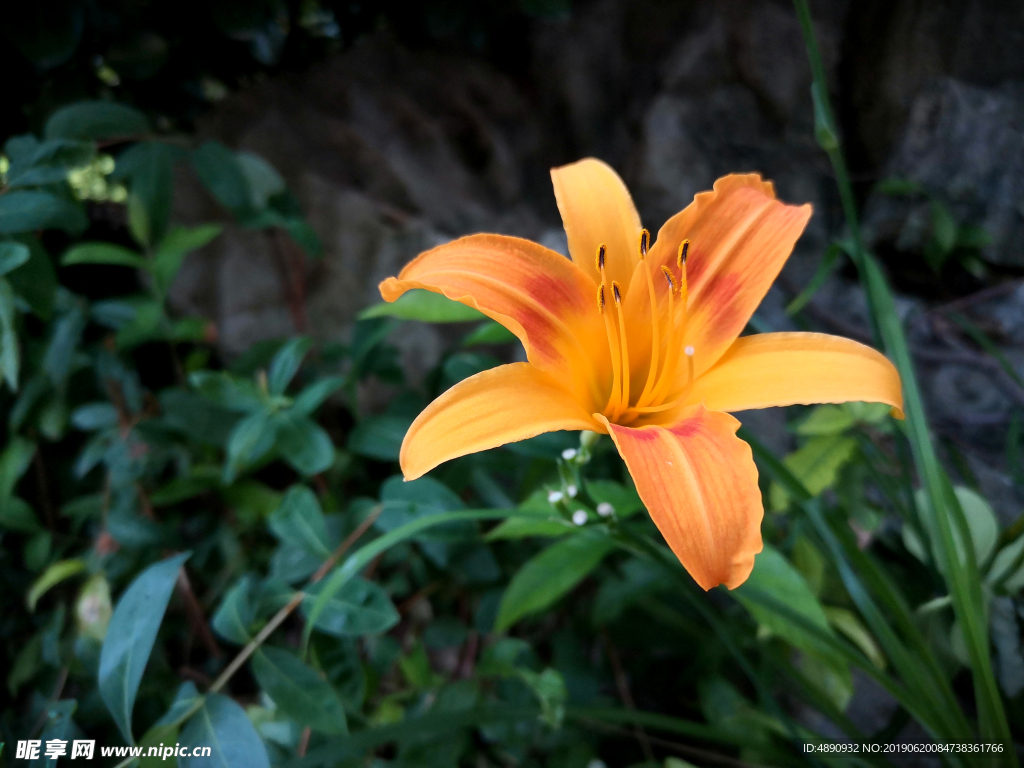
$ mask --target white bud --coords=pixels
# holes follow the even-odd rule
[[[561,491],[550,491],[547,497],[549,504],[555,504],[559,502],[563,499],[564,495]]]
[[[567,448],[562,451],[561,455],[563,459],[567,461],[571,460],[575,458],[577,454],[577,450],[573,448]]]
[[[572,521],[576,526],[581,526],[585,525],[588,521],[588,513],[584,510],[581,509],[574,512],[572,516]]]
[[[600,502],[597,506],[596,510],[598,514],[602,517],[608,517],[612,515],[615,511],[613,505],[607,502]]]
[[[577,487],[574,485],[568,485],[566,488],[566,493],[570,498],[574,498],[577,495],[578,491]]]

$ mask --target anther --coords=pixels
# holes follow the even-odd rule
[[[604,285],[603,283],[598,287],[597,294],[597,301],[600,313],[603,314],[605,310],[605,300]]]
[[[681,243],[678,250],[677,261],[677,268],[683,269],[686,264],[690,242],[689,239],[685,239]]]
[[[612,285],[613,294],[615,305],[618,307],[621,303],[621,295],[619,286],[617,282],[613,280]]]
[[[605,267],[606,249],[605,244],[600,244],[598,248],[596,256],[596,266],[599,273],[602,273]]]
[[[639,250],[641,259],[645,257],[649,249],[650,239],[650,232],[646,229],[642,229],[640,234],[639,243]]]
[[[670,289],[670,293],[674,293],[676,288],[675,281],[670,270],[665,266],[661,266],[661,270],[666,278],[668,282]]]

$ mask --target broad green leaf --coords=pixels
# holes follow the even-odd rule
[[[618,619],[627,608],[636,604],[638,600],[647,595],[671,587],[672,582],[666,578],[663,570],[645,560],[634,558],[625,562],[619,570],[619,574],[604,581],[601,586],[594,601],[591,616],[591,623],[596,627],[604,626]]]
[[[224,227],[218,224],[208,224],[195,227],[176,226],[170,229],[160,242],[157,248],[152,267],[154,275],[164,290],[169,289],[185,258],[189,253],[207,244],[219,235]]]
[[[323,560],[330,556],[331,552],[327,545],[329,538],[323,514],[318,500],[311,490],[305,486],[297,485],[289,489],[282,500],[280,507],[273,512],[268,519],[268,527],[280,541],[296,546]]]
[[[313,621],[314,629],[338,637],[354,637],[383,633],[398,623],[400,617],[385,590],[375,583],[359,577],[355,577],[349,580],[320,606],[320,611]],[[307,596],[303,602],[302,610],[309,618],[323,588],[323,581],[305,588]]]
[[[252,212],[252,195],[248,181],[235,154],[220,142],[209,141],[193,152],[191,159],[197,175],[218,201],[236,216],[245,216]]]
[[[441,294],[421,289],[415,289],[407,292],[394,302],[377,304],[361,312],[357,317],[361,320],[382,317],[392,317],[403,320],[414,320],[437,323],[468,322],[487,319],[479,311],[462,303],[454,301]]]
[[[35,145],[34,151],[25,154],[17,153],[9,170],[7,180],[8,188],[27,187],[61,184],[67,180],[71,169],[89,165],[95,156],[95,146],[90,142],[61,139],[43,141]]]
[[[266,749],[256,730],[243,709],[229,697],[214,693],[208,694],[203,705],[182,732],[180,738],[182,745],[195,746],[209,746],[213,755],[206,757],[191,756],[178,758],[180,768],[271,768]]]
[[[608,537],[593,530],[585,530],[569,538],[561,540],[526,562],[513,577],[503,597],[494,630],[502,633],[523,617],[546,609],[572,589],[589,574],[614,547]]]
[[[17,497],[0,498],[0,527],[19,532],[33,534],[40,532],[42,527],[33,509],[23,500]]]
[[[482,345],[494,345],[518,342],[517,336],[496,321],[490,320],[479,326],[462,340],[462,346],[467,347]]]
[[[263,406],[265,398],[251,381],[236,378],[225,372],[199,371],[190,375],[190,383],[204,396],[223,408],[237,412],[250,413]]]
[[[827,404],[815,406],[811,412],[796,428],[796,433],[803,436],[811,436],[834,435],[842,433],[851,428],[855,422],[853,415],[845,409],[838,405]]]
[[[56,562],[49,566],[38,579],[31,586],[26,597],[26,602],[30,612],[34,612],[39,599],[50,589],[62,581],[84,571],[86,567],[85,561],[80,559],[70,559]]]
[[[126,248],[111,243],[101,242],[87,242],[76,245],[68,250],[61,259],[61,265],[66,266],[80,264],[101,264],[125,266],[140,269],[146,269],[148,265],[144,258],[139,254]]]
[[[334,461],[334,449],[332,441],[326,431],[310,419],[288,413],[282,415],[279,421],[276,448],[277,454],[302,476],[307,477],[321,473],[330,468]]]
[[[852,611],[840,608],[824,606],[823,609],[831,625],[850,640],[880,669],[886,669],[886,659],[877,643],[868,630]]]
[[[171,705],[166,713],[157,721],[156,725],[167,726],[176,726],[181,724],[197,707],[204,698],[198,691],[194,683],[189,680],[181,684]]]
[[[127,105],[103,101],[85,101],[67,105],[54,112],[47,120],[44,131],[47,139],[59,138],[93,140],[136,137],[150,132],[149,122],[141,112]]]
[[[634,486],[626,485],[609,480],[586,480],[586,489],[597,504],[605,503],[610,504],[615,514],[619,517],[628,517],[644,510],[644,506]]]
[[[278,423],[271,413],[261,410],[242,419],[233,430],[229,438],[227,448],[227,460],[224,467],[223,480],[226,484],[231,484],[239,472],[257,463],[267,455],[273,447],[277,439]]]
[[[255,607],[252,602],[251,595],[253,587],[253,577],[246,575],[229,589],[211,620],[211,625],[218,635],[229,641],[238,645],[243,645],[251,640],[250,627],[255,619]]]
[[[976,562],[980,565],[985,564],[993,552],[999,536],[999,524],[994,512],[986,500],[974,491],[964,486],[958,486],[953,489],[964,515],[972,543]],[[928,520],[931,516],[928,510],[928,499],[922,488],[915,493],[915,500],[923,520]],[[959,559],[963,562],[966,558],[963,541],[958,528],[953,528],[953,536]],[[909,535],[911,547],[915,546],[915,535],[908,527],[904,525],[904,539],[906,544]],[[936,542],[930,541],[937,564],[943,571],[942,561],[935,552]],[[930,540],[933,536],[929,533]]]
[[[0,498],[9,497],[13,492],[16,484],[28,469],[36,450],[35,443],[23,437],[18,436],[11,438],[0,455]]]
[[[295,398],[291,407],[292,412],[304,416],[310,416],[317,410],[324,401],[344,386],[346,379],[341,376],[332,376],[317,381],[305,388]]]
[[[71,423],[78,429],[85,431],[94,431],[116,425],[118,421],[118,415],[116,409],[112,404],[105,402],[96,402],[83,405],[74,410],[71,415]]]
[[[136,577],[117,603],[101,650],[98,679],[100,694],[124,738],[130,743],[134,743],[131,725],[132,710],[141,680],[181,566],[191,554],[183,553],[150,566]]]
[[[17,392],[21,358],[21,352],[15,324],[15,297],[10,284],[6,279],[0,278],[0,370],[5,381],[12,392]]]
[[[163,237],[170,214],[174,187],[173,168],[175,162],[182,153],[181,149],[162,142],[139,142],[118,155],[114,177],[127,181],[129,189],[129,215],[132,233],[141,245],[150,245],[159,242]]]
[[[88,227],[88,219],[80,206],[63,198],[57,197],[46,192],[16,190],[0,196],[0,235],[27,232],[44,229],[59,229],[73,235],[78,234]]]
[[[14,241],[0,241],[0,276],[5,275],[23,265],[29,260],[31,253],[29,247],[22,243]]]
[[[268,372],[268,388],[271,395],[282,395],[298,371],[302,362],[312,345],[312,341],[306,337],[298,337],[288,341],[273,357]]]
[[[258,210],[266,208],[271,198],[275,197],[286,190],[285,182],[276,169],[260,156],[249,152],[242,151],[235,153],[235,158],[242,173],[248,183],[251,207]]]
[[[365,419],[357,424],[348,437],[347,448],[351,453],[383,461],[397,461],[403,439],[412,422],[411,418],[388,415],[381,415]]]
[[[57,287],[57,276],[50,257],[46,250],[34,236],[22,235],[18,240],[29,247],[30,255],[28,261],[8,274],[7,278],[16,294],[27,302],[33,312],[44,320],[49,320],[53,309]]]
[[[858,446],[855,438],[841,435],[826,435],[812,438],[802,447],[785,458],[784,463],[813,495],[818,495],[834,483],[841,468],[855,455]],[[775,483],[771,486],[770,494],[771,508],[775,510],[784,510],[789,502],[789,496],[781,486]]]
[[[771,604],[759,599],[763,595],[767,595],[818,628],[828,633],[832,632],[823,608],[800,573],[776,549],[765,543],[762,552],[756,555],[754,567],[746,582],[730,593],[744,605],[759,624],[798,648],[820,658],[838,668],[845,668],[846,662],[837,654],[822,649],[821,643],[813,638],[809,638],[806,630],[786,614],[773,608]]]
[[[323,675],[305,664],[297,657],[283,649],[266,646],[256,651],[252,658],[253,671],[262,689],[284,714],[300,723],[322,733],[336,735],[348,733],[343,704],[333,688]]]
[[[156,300],[142,299],[134,302],[134,317],[117,331],[116,338],[116,343],[119,350],[128,350],[145,343],[162,339],[166,337],[165,329],[161,327],[165,317],[162,303]]]

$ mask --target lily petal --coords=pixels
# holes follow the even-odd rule
[[[895,416],[902,418],[902,398],[899,374],[891,362],[878,351],[849,339],[818,333],[765,333],[739,338],[713,368],[698,378],[687,394],[687,404],[703,403],[709,410],[733,411],[798,404],[837,403],[856,401],[885,403],[893,408]]]
[[[598,383],[610,379],[610,359],[604,330],[596,305],[595,288],[579,267],[555,252],[528,240],[491,234],[481,234],[461,238],[423,253],[407,265],[397,278],[389,278],[379,285],[385,301],[394,301],[406,291],[415,288],[427,289],[473,307],[505,326],[521,340],[531,363],[555,375],[581,398],[600,400],[608,394],[595,391]]]
[[[416,479],[440,464],[451,459],[558,430],[592,430],[601,428],[574,397],[551,376],[528,363],[513,363],[479,373],[453,386],[430,404],[411,425],[403,441],[400,454],[401,467],[406,480]]]
[[[650,254],[655,269],[663,264],[676,271],[677,249],[684,238],[690,240],[687,268],[689,299],[686,344],[695,347],[695,369],[698,374],[712,366],[740,334],[780,271],[811,216],[811,205],[791,206],[776,200],[772,184],[755,174],[725,176],[715,182],[713,191],[696,195],[692,204],[664,223]],[[648,313],[646,298],[638,291],[628,298],[639,305],[632,312]],[[668,285],[659,280],[658,295],[664,297]]]
[[[670,427],[648,426],[637,429],[608,424],[609,431],[635,482],[640,496],[667,543],[696,582],[706,591],[722,583],[731,589],[743,583],[752,571],[755,556],[762,548],[760,525],[764,513],[750,446],[735,435],[740,423],[728,414],[710,411],[702,406],[694,406]]]
[[[628,288],[638,257],[641,221],[628,190],[622,180],[612,168],[600,160],[589,158],[550,170],[556,200],[567,236],[569,249],[572,258],[594,282],[595,287],[602,281],[595,262],[598,247],[603,243],[607,248],[606,269],[609,280],[617,281],[624,291]]]

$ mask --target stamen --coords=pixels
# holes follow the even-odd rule
[[[629,409],[634,419],[638,416],[667,410],[676,406],[686,399],[694,379],[694,357],[695,351],[693,346],[688,345],[683,349],[684,353],[687,357],[688,369],[688,377],[687,382],[680,395],[668,402],[656,406],[642,407],[636,407]]]
[[[680,244],[677,255],[677,267],[681,270],[685,268],[688,252],[690,242],[689,239],[685,239]]]
[[[676,291],[676,286],[674,278],[670,270],[665,266],[661,266],[661,270],[668,282],[669,286],[669,290],[670,294]]]
[[[645,258],[649,245],[649,233],[645,228],[640,234],[640,257],[643,262],[647,282],[651,312],[651,319],[652,337],[649,370],[645,385],[637,402],[641,405],[651,392],[657,380],[660,351],[660,326],[657,299],[650,268]],[[672,283],[670,279],[670,292]]]
[[[622,360],[621,375],[620,379],[622,391],[620,403],[615,416],[620,415],[622,411],[629,407],[630,391],[630,370],[624,314],[621,304],[622,298],[618,282],[612,281],[612,291],[618,319],[619,337]]]
[[[596,256],[596,266],[597,270],[602,276],[605,268],[606,252],[606,248],[605,244],[598,245]]]
[[[620,386],[620,375],[621,355],[609,315],[604,312],[605,304],[605,293],[603,282],[598,289],[598,303],[604,322],[612,366],[613,380],[611,390],[603,413],[610,414],[613,418],[619,408]]]

